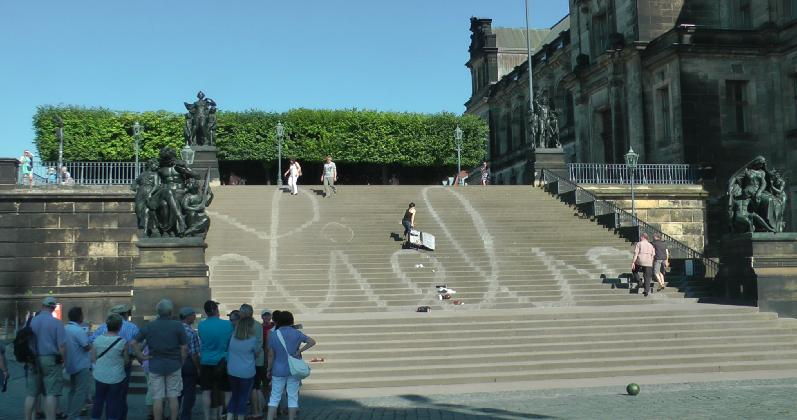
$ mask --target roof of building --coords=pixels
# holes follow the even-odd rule
[[[499,49],[526,49],[526,39],[525,34],[526,30],[521,28],[493,28],[493,31],[496,35],[496,44]],[[535,49],[539,48],[543,39],[547,36],[550,31],[549,29],[531,29],[532,48]]]
[[[496,35],[496,41],[498,49],[526,49],[526,30],[523,28],[505,28],[497,27],[492,30]],[[549,29],[530,29],[532,44],[532,49],[537,50],[544,45],[550,43],[558,37],[560,33],[570,28],[570,16],[566,16]]]

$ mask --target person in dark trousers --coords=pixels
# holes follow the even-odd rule
[[[648,235],[643,233],[640,241],[636,243],[634,250],[634,254],[632,262],[632,271],[636,265],[640,267],[644,275],[644,296],[647,297],[649,295],[653,270],[653,261],[655,253],[655,249],[648,240]]]
[[[179,312],[179,316],[185,330],[187,341],[187,357],[183,363],[181,375],[182,374],[183,387],[180,396],[180,420],[191,420],[191,415],[196,399],[196,390],[199,383],[200,359],[200,342],[198,333],[191,327],[196,319],[196,313],[193,308],[187,307],[182,307]]]
[[[410,245],[410,233],[415,224],[414,222],[416,213],[415,204],[414,202],[410,202],[406,211],[405,212],[401,222],[404,228],[405,245],[408,246]]]
[[[669,251],[666,246],[666,244],[662,239],[660,233],[655,233],[653,237],[654,239],[652,243],[655,251],[653,266],[653,274],[659,285],[658,291],[662,291],[665,287],[664,275],[665,267],[669,267]]]
[[[230,340],[233,333],[233,324],[227,320],[220,319],[218,302],[209,300],[204,303],[204,308],[207,318],[199,324],[198,329],[200,340],[200,385],[203,392],[203,411],[206,420],[215,419],[220,415],[221,407],[224,403],[224,399],[229,400],[230,396],[230,386],[227,371],[227,352]],[[225,397],[218,401],[213,398],[214,394],[218,395],[223,393]]]
[[[132,348],[130,344],[139,332],[139,328],[130,320],[132,316],[132,306],[125,304],[120,304],[114,306],[109,309],[109,314],[117,314],[121,316],[123,320],[122,326],[119,332],[119,336],[123,338],[128,344],[128,354],[132,354]],[[125,398],[122,402],[122,410],[120,416],[120,420],[126,420],[128,411],[127,398],[132,370],[132,358],[128,358],[127,364],[125,367],[126,378],[123,384]],[[91,335],[89,340],[92,344],[96,338],[107,332],[107,324],[103,322]]]
[[[126,398],[124,382],[126,378],[125,367],[129,358],[128,349],[128,344],[119,334],[123,321],[120,315],[113,313],[107,317],[105,333],[95,339],[92,357],[95,363],[93,374],[95,381],[95,393],[91,415],[91,419],[101,419],[104,411],[107,419],[116,420],[121,418],[123,406],[123,402]]]

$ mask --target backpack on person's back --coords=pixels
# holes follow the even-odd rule
[[[36,336],[29,323],[25,327],[18,331],[13,342],[15,360],[20,363],[35,363],[36,359],[36,355],[32,348],[36,340]]]

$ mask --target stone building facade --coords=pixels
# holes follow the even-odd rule
[[[545,34],[533,57],[534,95],[548,97],[559,115],[563,147],[569,162],[621,163],[630,146],[641,155],[640,163],[694,163],[710,169],[703,183],[715,198],[724,192],[729,175],[757,155],[762,155],[790,181],[790,218],[797,221],[797,125],[797,0],[569,0],[570,14]],[[506,74],[490,73],[486,86],[475,84],[465,112],[482,116],[491,124],[489,155],[496,183],[529,183],[529,144],[523,122],[528,109],[527,60]],[[486,41],[494,33],[498,39],[494,43],[501,46],[503,32],[493,30],[491,20],[472,18],[469,68],[474,75],[474,64],[482,57],[501,54]]]

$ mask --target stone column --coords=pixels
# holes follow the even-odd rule
[[[213,146],[190,146],[195,152],[194,161],[190,168],[200,174],[204,179],[207,171],[210,171],[210,175],[211,185],[216,186],[220,185],[220,175],[217,154],[217,147]]]
[[[0,158],[0,189],[11,189],[16,186],[18,178],[18,161],[14,158]]]
[[[205,262],[205,250],[207,246],[203,238],[141,238],[138,242],[139,260],[134,269],[133,292],[134,313],[137,322],[151,320],[155,315],[155,306],[162,298],[168,298],[174,303],[175,311],[184,306],[199,308],[210,298],[209,277],[209,269]]]
[[[720,297],[730,301],[752,304],[756,304],[763,311],[777,312],[780,316],[797,317],[797,233],[749,233],[727,235],[722,239],[720,272],[717,278],[717,291]]]

